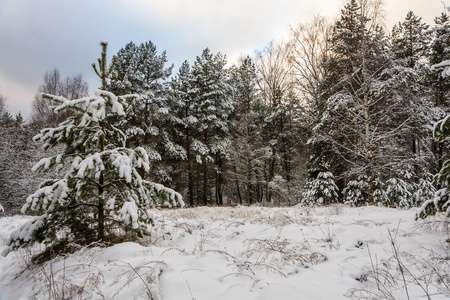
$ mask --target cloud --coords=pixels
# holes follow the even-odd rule
[[[43,73],[57,67],[63,76],[70,76],[82,73],[92,90],[100,85],[90,66],[100,54],[99,40],[109,40],[109,53],[110,57],[131,40],[137,44],[150,40],[156,44],[159,52],[166,50],[169,62],[177,64],[174,73],[185,59],[192,63],[204,48],[208,47],[214,52],[225,53],[231,62],[243,54],[252,55],[255,50],[260,50],[272,40],[286,37],[289,25],[295,26],[299,23],[311,20],[318,13],[330,17],[337,16],[344,1],[327,0],[129,0],[19,0],[0,0],[0,88],[3,94],[8,97],[9,107],[30,107],[34,92],[42,82]],[[421,14],[438,15],[441,9],[440,0],[389,0],[387,9],[395,12],[387,16],[398,21],[403,19],[409,7]],[[429,23],[433,17],[428,17],[423,19]],[[402,11],[401,16],[397,15],[397,11]]]

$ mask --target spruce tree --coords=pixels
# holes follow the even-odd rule
[[[450,192],[449,188],[450,184],[450,160],[446,160],[442,165],[442,167],[439,172],[435,177],[435,182],[440,188],[435,194],[434,198],[424,202],[417,214],[417,217],[426,218],[427,216],[434,215],[438,212],[445,212],[446,217],[450,217]],[[450,116],[448,113],[446,117],[435,123],[433,133],[434,138],[441,143],[450,136]],[[433,65],[432,69],[436,71],[440,71],[443,80],[448,79],[448,71],[450,67],[450,60],[444,60],[443,62]],[[442,18],[448,21],[449,19],[443,15]]]
[[[330,165],[322,158],[321,166],[321,170],[315,179],[310,179],[307,183],[306,188],[303,194],[302,204],[311,205],[327,205],[333,203],[338,202],[338,194],[339,190],[335,183],[334,179],[334,175],[329,171]]]
[[[208,48],[203,50],[202,55],[197,57],[192,68],[191,87],[192,107],[194,112],[194,116],[198,122],[196,125],[195,140],[192,144],[192,148],[198,153],[197,158],[197,162],[201,164],[202,182],[202,190],[201,201],[204,205],[208,205],[208,196],[211,183],[209,177],[215,177],[215,196],[216,204],[223,205],[223,192],[225,163],[229,158],[229,148],[230,142],[228,136],[230,128],[230,116],[234,108],[229,93],[230,88],[225,67],[227,58],[220,53],[213,55]]]
[[[169,85],[166,81],[171,74],[173,66],[166,67],[167,59],[165,52],[158,54],[155,44],[150,41],[137,45],[131,42],[119,50],[115,57],[116,61],[107,89],[117,95],[136,94],[140,96],[127,101],[126,117],[121,119],[118,127],[124,131],[127,137],[127,145],[137,147],[139,146],[145,148],[152,162],[151,174],[160,181],[169,182],[172,178],[169,166],[165,162],[174,159],[185,159],[185,151],[181,146],[175,143],[172,129],[174,125],[171,107],[169,101]]]
[[[12,233],[3,254],[7,255],[11,250],[31,245],[36,242],[42,242],[49,245],[53,252],[68,250],[72,244],[88,245],[94,242],[107,243],[120,240],[134,239],[147,233],[153,219],[147,209],[159,202],[168,202],[172,205],[184,204],[179,194],[161,185],[144,180],[140,174],[149,170],[150,164],[148,155],[142,147],[131,149],[125,147],[126,135],[116,127],[117,120],[125,116],[126,100],[138,96],[134,95],[116,97],[113,93],[104,90],[112,70],[113,61],[107,67],[106,52],[107,42],[101,42],[102,50],[101,56],[98,60],[98,67],[93,63],[94,70],[101,79],[103,90],[97,90],[94,97],[71,100],[43,93],[41,97],[54,101],[56,105],[54,109],[55,113],[69,109],[73,111],[72,115],[57,127],[44,129],[33,139],[44,144],[43,148],[48,149],[61,145],[65,148],[61,153],[41,160],[34,166],[33,171],[44,172],[55,168],[65,170],[62,178],[45,180],[35,192],[28,197],[22,209],[23,214],[29,211],[44,211],[42,215],[28,222]]]
[[[261,179],[263,175],[262,167],[264,163],[265,153],[262,143],[261,130],[261,125],[258,121],[256,109],[257,105],[261,100],[257,88],[257,77],[256,68],[250,57],[245,57],[239,66],[234,66],[231,70],[231,77],[232,93],[235,110],[232,119],[231,133],[232,147],[231,156],[233,166],[229,173],[235,181],[236,191],[240,204],[246,203],[251,204],[259,200],[258,194],[261,194]]]

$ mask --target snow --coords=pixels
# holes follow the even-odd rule
[[[438,64],[433,65],[431,68],[431,70],[435,70],[442,69],[442,71],[441,75],[443,78],[448,77],[450,76],[450,60],[446,60]]]
[[[379,207],[354,207],[334,205],[314,208],[299,206],[284,208],[244,207],[203,207],[187,209],[151,210],[155,224],[150,238],[141,245],[129,242],[106,248],[83,248],[71,254],[34,267],[28,263],[31,256],[43,249],[38,245],[0,257],[0,299],[50,299],[49,292],[58,294],[61,299],[63,289],[65,298],[100,299],[148,299],[149,292],[153,299],[336,299],[353,299],[370,295],[372,299],[383,299],[383,293],[377,289],[375,278],[384,276],[383,285],[397,299],[406,299],[406,290],[398,262],[402,263],[410,299],[427,299],[423,291],[427,289],[432,299],[445,299],[450,296],[449,289],[439,282],[443,280],[449,286],[448,233],[442,230],[445,219],[439,215],[430,220],[415,221],[416,210],[404,210]],[[26,216],[0,217],[0,252],[6,248],[4,242],[11,233],[31,218]],[[125,209],[132,219],[133,208],[131,204]],[[416,278],[424,290],[416,283]]]

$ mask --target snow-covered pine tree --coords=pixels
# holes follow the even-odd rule
[[[348,182],[343,192],[345,199],[344,203],[348,205],[357,206],[367,204],[369,199],[368,188],[367,177],[363,175],[359,176],[357,180],[352,180]]]
[[[429,25],[422,22],[422,18],[418,17],[411,11],[409,11],[406,16],[404,21],[399,23],[393,27],[392,34],[392,50],[395,58],[407,60],[406,61],[405,65],[412,67],[424,56],[429,44],[430,37],[427,33]]]
[[[225,67],[226,63],[226,57],[220,53],[213,55],[207,47],[203,51],[201,56],[197,56],[191,71],[191,90],[190,94],[195,117],[198,121],[192,142],[192,148],[198,153],[196,161],[201,165],[201,171],[203,176],[201,201],[204,205],[208,204],[211,177],[215,176],[215,196],[216,204],[223,205],[224,166],[229,157],[229,153],[230,141],[228,136],[230,127],[230,116],[234,108],[231,97],[229,95],[230,88]]]
[[[388,81],[392,88],[390,93],[393,99],[397,98],[403,108],[403,114],[408,116],[410,120],[397,135],[401,144],[395,146],[403,151],[403,155],[412,164],[416,178],[413,179],[418,182],[421,170],[425,167],[425,159],[432,156],[431,149],[429,142],[430,130],[429,122],[431,115],[433,105],[429,96],[425,96],[425,75],[428,71],[428,66],[425,65],[425,58],[430,40],[430,35],[428,29],[428,25],[422,22],[421,18],[417,16],[410,10],[406,16],[405,20],[394,27],[392,31],[391,42],[391,49],[394,63],[388,66],[384,72],[387,78],[391,78],[398,82],[402,81],[405,83],[392,85],[392,80]]]
[[[450,22],[450,18],[445,12],[441,16],[435,19],[436,27],[433,29],[435,33],[435,38],[431,46],[432,50],[430,60],[434,64],[430,70],[440,73],[435,80],[436,98],[436,105],[442,105],[448,96],[448,88],[450,73]],[[425,201],[417,213],[417,218],[425,218],[438,212],[445,212],[446,217],[450,217],[450,192],[449,188],[450,178],[450,159],[443,163],[439,172],[435,177],[434,182],[441,187],[435,194],[434,198],[429,200]],[[434,138],[438,141],[441,148],[440,154],[437,160],[442,160],[442,142],[446,140],[450,135],[450,114],[447,114],[444,118],[435,123],[433,131]]]
[[[433,176],[426,170],[425,170],[422,175],[417,184],[413,195],[414,196],[414,200],[417,205],[421,205],[427,201],[433,199],[435,195],[436,191],[436,189],[433,183]]]
[[[230,71],[231,75],[232,97],[233,97],[235,109],[232,118],[231,135],[231,160],[233,165],[230,169],[229,173],[235,182],[237,196],[240,204],[244,203],[251,204],[261,200],[260,199],[262,184],[264,160],[267,159],[265,150],[263,146],[261,132],[261,122],[259,122],[256,108],[261,101],[257,87],[257,79],[256,67],[249,56],[242,60],[238,66],[233,66]]]
[[[171,180],[170,168],[163,162],[173,158],[180,159],[185,159],[185,150],[179,145],[174,143],[171,131],[173,127],[171,107],[168,102],[168,93],[169,87],[166,81],[172,71],[173,66],[165,67],[167,60],[165,50],[161,54],[157,53],[156,45],[149,41],[136,46],[133,42],[128,43],[124,48],[120,49],[115,57],[117,62],[114,66],[113,75],[106,89],[118,95],[133,94],[139,94],[140,97],[128,100],[126,111],[126,117],[122,119],[118,127],[124,131],[127,137],[127,145],[138,146],[145,148],[152,163],[152,174],[159,180],[167,182]]]
[[[43,93],[41,97],[47,98],[57,103],[54,109],[55,113],[69,109],[75,112],[57,127],[44,129],[33,139],[44,143],[44,150],[61,144],[65,148],[62,153],[40,160],[32,170],[42,172],[55,168],[65,170],[63,178],[44,181],[36,192],[28,197],[21,211],[43,211],[44,214],[29,221],[12,233],[2,254],[6,255],[16,248],[29,246],[36,242],[41,242],[50,245],[51,252],[66,251],[75,244],[88,245],[94,242],[108,243],[125,239],[133,239],[146,233],[153,220],[147,209],[160,201],[168,202],[172,205],[184,204],[178,193],[161,185],[144,180],[139,173],[150,169],[148,154],[143,148],[130,149],[125,147],[126,138],[123,132],[117,128],[114,122],[125,116],[125,100],[136,95],[117,97],[113,93],[98,89],[93,97],[71,100]],[[98,68],[93,64],[94,69],[101,79],[103,90],[111,72],[112,65],[107,66],[106,55],[107,42],[101,42],[102,52]]]
[[[447,13],[442,13],[440,16],[435,18],[435,24],[431,30],[432,40],[429,49],[427,58],[432,67],[427,77],[427,83],[428,93],[434,105],[432,121],[436,122],[444,118],[449,112],[448,100],[450,95],[450,72],[447,72],[450,68],[446,67],[450,62],[450,15]],[[448,154],[447,144],[444,139],[440,139],[433,144],[434,164],[430,170],[435,174],[442,169],[445,158]]]
[[[413,196],[414,190],[414,185],[409,182],[413,176],[413,172],[407,168],[395,166],[392,172],[392,176],[387,180],[386,185],[386,194],[388,203],[383,203],[386,205],[405,208],[410,208],[415,206],[415,200]]]
[[[322,160],[321,165],[322,170],[318,174],[316,178],[308,181],[305,191],[303,192],[303,196],[302,203],[308,205],[327,205],[338,201],[338,188],[334,181],[334,176],[329,170],[329,164],[324,160]]]

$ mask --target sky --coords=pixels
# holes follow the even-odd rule
[[[220,52],[226,55],[230,64],[242,55],[254,55],[255,51],[262,50],[270,41],[287,38],[289,27],[308,22],[317,14],[332,18],[338,18],[340,11],[344,6],[346,0],[141,0],[0,0],[0,93],[7,98],[7,108],[13,115],[19,112],[27,119],[31,112],[31,104],[45,73],[55,68],[59,70],[63,77],[81,74],[88,83],[91,93],[100,86],[100,82],[92,70],[91,64],[99,57],[101,50],[99,42],[105,40],[109,42],[108,51],[109,58],[132,40],[136,45],[151,40],[157,47],[158,54],[165,50],[170,64],[175,64],[174,75],[184,60],[192,62],[208,47],[214,53]],[[427,24],[433,24],[433,19],[444,11],[445,4],[440,0],[385,0],[387,16],[386,24],[389,31],[395,23],[403,20],[410,9]]]

